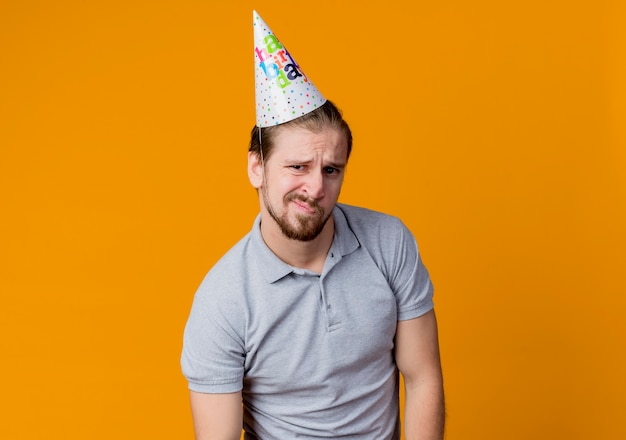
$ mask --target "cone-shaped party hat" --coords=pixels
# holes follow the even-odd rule
[[[256,124],[260,127],[266,127],[288,122],[312,111],[323,104],[326,100],[306,76],[297,63],[255,10],[253,12],[255,75],[256,107]]]

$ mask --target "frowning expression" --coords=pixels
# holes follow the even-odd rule
[[[272,156],[265,162],[265,177],[255,185],[261,192],[264,207],[269,215],[287,238],[303,241],[310,241],[317,237],[324,228],[338,199],[347,162],[347,142],[343,133],[339,130],[329,127],[315,133],[300,127],[286,127],[275,134]]]

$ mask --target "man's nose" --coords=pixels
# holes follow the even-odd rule
[[[306,181],[304,189],[308,196],[312,198],[317,200],[321,199],[324,195],[324,178],[323,174],[321,170],[311,171],[307,176]]]

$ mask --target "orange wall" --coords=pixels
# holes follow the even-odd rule
[[[355,131],[355,147],[342,196],[344,202],[363,205],[400,215],[414,231],[435,283],[448,404],[448,439],[626,439],[622,418],[626,400],[625,300],[626,236],[626,115],[624,6],[622,2],[523,1],[384,2],[384,7],[357,6],[363,2],[320,1],[307,4],[192,1],[7,1],[0,4],[0,257],[1,439],[154,439],[193,438],[185,385],[178,366],[183,328],[195,289],[209,267],[248,229],[258,208],[245,174],[246,136],[254,123],[251,10],[255,7],[325,95],[340,105]]]

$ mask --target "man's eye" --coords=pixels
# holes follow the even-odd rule
[[[339,172],[340,171],[336,168],[332,167],[326,167],[325,170],[326,173],[329,174],[335,174]]]
[[[301,165],[290,165],[290,168],[296,170],[302,170],[303,168],[303,166]]]

